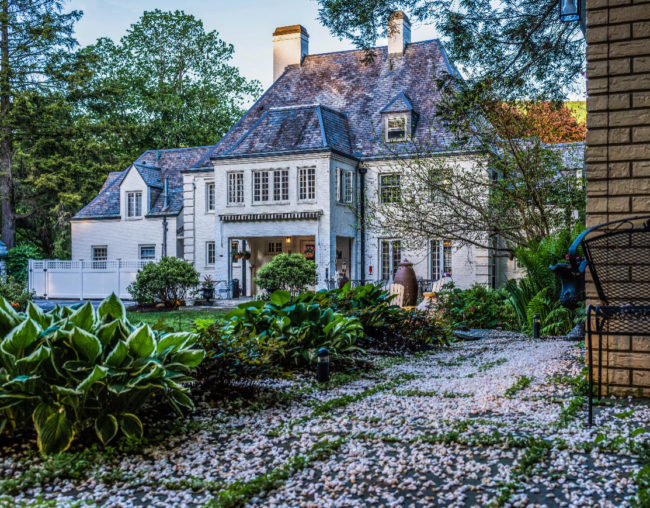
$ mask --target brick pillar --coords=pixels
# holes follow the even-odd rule
[[[636,215],[650,214],[650,0],[587,0],[587,146],[585,154],[587,186],[587,226]],[[619,394],[632,393],[650,395],[650,340],[632,337],[606,337],[604,342],[606,350],[603,359],[603,387],[611,393]],[[587,281],[587,297],[593,303],[599,302],[593,284]]]

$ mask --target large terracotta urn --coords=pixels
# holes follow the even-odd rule
[[[415,306],[417,301],[418,289],[416,276],[413,268],[413,264],[406,259],[404,259],[400,264],[392,283],[402,285],[404,288],[404,295],[403,306]]]

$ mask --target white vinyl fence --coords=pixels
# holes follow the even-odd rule
[[[102,299],[114,292],[122,299],[131,299],[127,289],[128,285],[135,280],[138,270],[153,260],[113,260],[101,261],[79,260],[29,260],[29,290],[35,292],[37,297],[52,299]]]

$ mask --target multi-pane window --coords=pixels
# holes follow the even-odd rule
[[[289,198],[289,169],[283,169],[281,170],[273,170],[255,171],[253,174],[253,202],[279,201],[287,201]]]
[[[140,217],[142,216],[142,191],[136,191],[134,192],[127,192],[127,217],[131,218]]]
[[[277,170],[273,171],[273,179],[274,183],[273,188],[274,188],[273,199],[276,201],[285,201],[289,199],[289,172],[287,168],[283,170]]]
[[[282,253],[282,242],[276,241],[270,241],[269,243],[268,241],[267,252],[270,254],[277,254]]]
[[[142,260],[154,260],[155,258],[155,245],[142,245],[140,246],[139,247],[139,259]]]
[[[216,249],[215,242],[213,241],[209,241],[207,242],[206,243],[206,265],[213,265],[215,264],[216,256]]]
[[[206,211],[211,212],[215,210],[215,186],[214,182],[207,182],[206,185]]]
[[[431,278],[434,280],[439,280],[442,276],[451,277],[452,273],[452,242],[449,240],[433,240],[431,243]]]
[[[353,173],[349,171],[339,168],[337,172],[337,201],[345,203],[352,203],[353,199]]]
[[[400,174],[385,174],[380,176],[380,182],[379,191],[381,203],[395,203],[399,201],[400,195]]]
[[[92,246],[91,250],[92,262],[92,269],[106,269],[107,261],[107,246]]]
[[[316,192],[315,173],[315,168],[299,168],[299,191],[298,200],[314,200]]]
[[[380,254],[381,262],[381,274],[382,280],[392,280],[401,260],[401,242],[398,240],[381,240],[381,250]]]
[[[271,172],[269,171],[255,171],[253,174],[253,201],[258,202],[269,201],[269,183]]]
[[[391,116],[387,117],[386,122],[386,141],[400,141],[406,139],[406,130],[407,122],[406,115],[400,115],[398,116]]]
[[[228,175],[228,204],[239,204],[244,202],[244,174],[241,172],[229,172]]]

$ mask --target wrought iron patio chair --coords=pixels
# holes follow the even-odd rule
[[[608,222],[585,230],[572,244],[569,251],[569,261],[575,273],[583,273],[588,266],[601,303],[587,306],[586,330],[589,391],[588,424],[593,425],[594,368],[593,359],[594,351],[594,335],[597,339],[598,372],[597,396],[600,400],[602,393],[602,376],[603,336],[625,336],[650,337],[650,215]],[[580,257],[580,247],[584,256]]]

